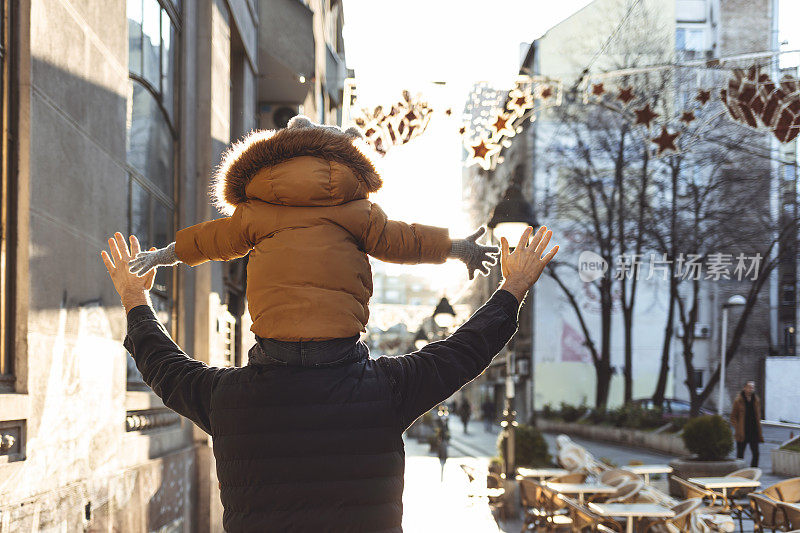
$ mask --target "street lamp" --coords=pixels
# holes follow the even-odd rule
[[[725,388],[727,349],[727,331],[728,309],[735,307],[740,307],[746,305],[746,299],[740,295],[733,295],[728,299],[726,303],[722,305],[723,310],[720,347],[721,353],[720,377],[719,390],[719,395],[717,411],[721,417],[723,413],[723,405]]]
[[[492,216],[487,225],[498,239],[504,236],[510,244],[517,242],[522,234],[528,226],[537,226],[531,205],[524,197],[518,184],[512,182],[500,203],[496,206]]]
[[[456,313],[446,297],[443,297],[437,305],[434,311],[433,316],[434,321],[439,328],[444,328],[446,329],[452,327],[455,322]]]

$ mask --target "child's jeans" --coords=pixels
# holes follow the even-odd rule
[[[257,343],[249,350],[249,364],[315,367],[323,367],[336,365],[358,360],[369,356],[369,351],[367,346],[357,335],[349,338],[342,338],[320,341],[283,341],[256,336]]]

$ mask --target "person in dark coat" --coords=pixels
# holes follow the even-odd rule
[[[100,253],[127,313],[127,333],[123,344],[132,355],[147,385],[173,410],[186,417],[212,437],[223,508],[223,526],[226,531],[279,532],[290,531],[401,532],[405,454],[402,434],[419,417],[483,372],[516,331],[520,302],[559,248],[544,253],[552,234],[543,227],[531,238],[532,228],[527,228],[512,254],[506,240],[501,238],[501,262],[504,281],[491,298],[448,338],[405,356],[370,358],[367,346],[355,337],[350,343],[313,344],[278,341],[254,344],[249,365],[239,368],[216,368],[190,357],[180,349],[157,318],[148,296],[156,269],[141,277],[130,272],[128,264],[141,249],[135,236],[130,236],[131,252],[119,231],[109,240],[110,256],[105,250]],[[329,362],[333,351],[340,358],[334,362]]]
[[[467,398],[463,398],[459,404],[457,409],[458,415],[462,422],[463,426],[464,434],[468,434],[468,423],[471,417],[472,411],[472,406]]]
[[[485,430],[488,432],[492,431],[495,415],[495,406],[493,402],[487,397],[481,406],[482,418],[483,416]]]
[[[752,456],[751,467],[757,467],[759,460],[759,443],[764,441],[761,426],[762,411],[760,399],[755,393],[755,382],[749,380],[734,401],[731,413],[731,423],[734,429],[734,434],[737,445],[737,458],[743,459],[745,449],[749,444]]]

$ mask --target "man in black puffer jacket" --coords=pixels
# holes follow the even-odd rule
[[[139,242],[131,235],[131,253],[121,233],[109,240],[111,256],[101,253],[127,313],[127,335],[124,342],[147,383],[169,408],[186,417],[212,436],[224,512],[223,523],[226,531],[269,532],[303,531],[364,532],[401,532],[404,465],[403,432],[420,416],[480,374],[515,333],[520,302],[559,247],[544,253],[552,233],[543,227],[531,238],[532,228],[527,228],[513,254],[503,238],[501,260],[504,280],[500,288],[470,319],[445,340],[432,343],[420,351],[404,356],[369,359],[367,347],[356,339],[349,345],[340,339],[329,345],[267,341],[251,349],[252,362],[243,368],[213,368],[188,356],[175,344],[156,317],[148,299],[155,269],[141,278],[129,271],[127,262],[139,252]],[[315,363],[314,352],[319,349],[336,350],[342,359],[324,366]]]

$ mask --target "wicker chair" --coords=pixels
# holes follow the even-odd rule
[[[570,474],[565,474],[548,479],[548,482],[555,483],[584,483],[587,477],[585,473],[568,473]]]
[[[602,516],[594,512],[587,507],[580,504],[574,499],[567,497],[562,497],[565,504],[572,523],[572,531],[577,532],[590,531],[594,532],[598,531],[606,533],[621,533],[625,530],[625,526],[621,523],[611,518]]]
[[[757,492],[748,494],[751,505],[751,515],[753,519],[755,530],[761,532],[771,529],[773,532],[777,530],[786,531],[786,517],[783,509],[779,506],[779,502],[768,496],[762,493]]]
[[[711,490],[705,489],[674,475],[670,478],[679,485],[684,494],[684,498],[688,500],[696,498],[701,498],[709,509],[710,512],[721,512],[725,507],[724,503],[717,503],[718,499],[723,499],[721,494]]]
[[[680,531],[689,531],[690,515],[703,504],[702,498],[693,498],[679,503],[671,508],[675,514],[672,518],[660,519],[654,519],[646,522],[643,528],[646,533],[669,533],[670,529],[667,525],[672,525]]]
[[[640,480],[641,478],[636,474],[627,470],[621,469],[613,469],[603,472],[600,476],[600,481],[605,484],[613,486],[618,486],[628,481]]]
[[[545,510],[545,506],[544,497],[541,484],[537,481],[530,479],[523,478],[519,482],[521,502],[523,508],[524,520],[522,531],[529,531],[536,530],[539,526],[546,527],[547,519],[547,514]]]
[[[632,501],[643,488],[645,483],[640,479],[633,481],[629,481],[616,487],[616,492],[609,495],[596,495],[589,501],[608,503],[624,503]]]
[[[764,489],[760,492],[775,500],[787,503],[796,503],[800,502],[800,478],[792,478],[787,480],[782,481]]]
[[[778,506],[783,512],[785,519],[787,529],[794,530],[800,529],[800,505],[789,503],[778,502]]]
[[[560,494],[546,485],[541,486],[541,506],[540,510],[544,513],[546,520],[545,528],[552,529],[557,528],[562,525],[572,523],[566,519],[567,505],[565,501],[566,496]]]
[[[752,518],[751,506],[747,497],[748,493],[755,492],[753,488],[740,487],[730,490],[727,496],[732,518],[738,519],[740,526],[740,530],[743,530],[743,517]],[[762,469],[753,467],[737,470],[726,475],[726,477],[738,477],[755,480],[759,480],[762,474]]]

